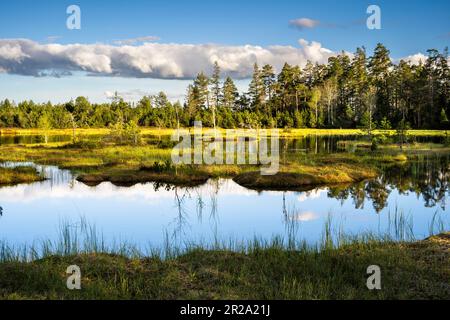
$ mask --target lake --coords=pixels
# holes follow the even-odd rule
[[[107,243],[129,242],[143,248],[163,246],[167,242],[178,245],[189,243],[213,244],[219,241],[248,241],[256,238],[269,240],[276,236],[288,237],[295,229],[295,238],[314,244],[321,240],[325,224],[330,221],[335,232],[356,235],[368,232],[376,234],[388,233],[396,239],[421,239],[450,226],[450,215],[447,206],[450,156],[446,155],[420,155],[418,159],[404,164],[386,166],[381,175],[376,179],[348,185],[315,188],[304,192],[251,191],[228,179],[209,180],[206,184],[191,189],[151,183],[139,184],[130,187],[116,186],[108,182],[92,187],[77,181],[71,172],[51,166],[35,166],[49,179],[42,182],[0,187],[0,206],[4,209],[0,218],[0,239],[17,246],[47,239],[56,240],[59,234],[59,225],[67,223],[77,229],[80,220],[85,219],[101,233]],[[313,138],[290,140],[286,142],[288,152],[336,152],[339,137]],[[2,166],[35,165],[31,163],[3,163]],[[356,138],[346,136],[346,140]]]

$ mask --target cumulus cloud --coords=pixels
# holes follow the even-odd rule
[[[417,54],[412,55],[402,58],[402,60],[409,62],[414,65],[417,65],[421,63],[425,63],[427,59],[427,56],[421,53],[417,53]]]
[[[313,28],[319,25],[320,23],[320,21],[311,19],[309,18],[300,18],[298,19],[290,20],[289,23],[289,25],[298,29],[302,30],[308,28]]]
[[[400,58],[392,59],[390,60],[395,64],[399,64],[402,60],[411,64],[412,65],[414,65],[425,64],[428,58],[428,56],[424,54],[419,52],[419,53],[414,54]],[[448,57],[447,61],[450,65],[450,57]]]
[[[13,62],[20,63],[26,58],[29,58],[30,56],[24,53],[20,44],[14,42],[10,43],[6,42],[7,43],[2,43],[0,46],[0,59]]]
[[[92,75],[132,77],[142,78],[179,79],[189,79],[194,77],[201,71],[212,73],[212,65],[217,61],[225,76],[231,76],[235,78],[247,78],[251,76],[254,63],[265,64],[271,64],[279,71],[285,62],[294,65],[304,66],[309,59],[313,62],[324,63],[335,53],[315,41],[309,42],[303,39],[298,40],[300,47],[288,46],[272,46],[264,47],[251,45],[233,46],[209,44],[144,43],[136,46],[126,45],[117,46],[104,44],[43,44],[27,39],[2,39],[0,43],[0,70],[5,73],[34,76],[49,76],[66,75],[76,71],[84,71]]]

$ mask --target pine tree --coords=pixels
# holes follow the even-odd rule
[[[211,91],[213,99],[212,108],[212,118],[213,126],[215,129],[216,125],[216,111],[219,106],[221,90],[220,85],[220,68],[217,62],[217,60],[214,64],[214,68],[212,77],[211,77],[210,81],[211,87],[212,85]]]
[[[265,95],[269,101],[272,97],[273,93],[273,86],[275,82],[275,74],[272,66],[268,64],[267,64],[262,67],[261,75],[262,81],[264,85],[264,91]]]
[[[302,79],[304,84],[310,89],[313,87],[314,81],[314,67],[313,63],[309,60],[308,60],[304,69]]]
[[[202,72],[200,73],[199,73],[194,81],[194,88],[197,90],[194,90],[195,96],[196,94],[195,99],[197,103],[197,107],[200,109],[209,108],[209,80],[207,76]]]
[[[376,120],[380,120],[384,115],[391,119],[390,96],[390,89],[388,80],[390,75],[390,69],[392,65],[390,58],[390,52],[386,47],[379,43],[376,47],[373,55],[369,60],[368,66],[369,70],[370,80],[375,86],[377,90],[377,103],[375,112],[374,112]]]
[[[233,81],[230,77],[227,77],[224,82],[222,94],[222,103],[224,107],[231,109],[235,109],[237,101],[238,101],[239,95],[238,91]]]
[[[252,79],[249,86],[249,93],[252,107],[258,112],[261,108],[264,102],[265,98],[265,93],[263,80],[261,75],[261,71],[259,68],[257,63],[254,64],[254,69]]]
[[[213,100],[213,104],[216,108],[219,107],[220,101],[221,90],[220,75],[220,68],[218,64],[218,62],[215,62],[212,76],[210,80],[211,86],[211,92]]]
[[[364,95],[368,89],[369,85],[367,71],[367,65],[366,52],[364,47],[362,48],[357,48],[356,52],[352,61],[350,68],[350,85],[352,94],[352,98],[350,104],[352,111],[353,116],[353,120],[355,123],[361,118],[362,114],[366,111],[365,106]]]
[[[190,84],[188,87],[186,97],[185,109],[187,110],[188,116],[190,121],[194,120],[195,119],[195,115],[200,111],[199,107],[198,96],[199,96],[198,92],[198,88],[194,85]]]
[[[281,109],[285,111],[290,104],[289,98],[293,95],[295,95],[297,91],[296,85],[298,82],[294,80],[294,75],[293,68],[287,63],[285,63],[281,71],[278,76],[277,81],[277,95],[279,96],[281,104]]]

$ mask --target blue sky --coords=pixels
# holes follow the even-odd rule
[[[309,51],[318,49],[311,42],[320,43],[321,47],[332,52],[344,50],[351,52],[363,45],[371,52],[376,43],[381,42],[389,48],[393,59],[410,56],[431,48],[442,49],[450,43],[450,1],[444,0],[426,1],[367,1],[359,0],[333,1],[329,0],[303,1],[244,1],[158,1],[62,1],[54,0],[32,1],[0,1],[0,39],[27,39],[39,44],[57,43],[62,45],[81,44],[103,44],[109,46],[121,46],[116,41],[149,36],[158,37],[157,44],[217,44],[222,52],[224,47],[231,47],[228,55],[246,45],[258,46],[265,48],[270,46],[301,47],[298,39],[303,39],[313,47],[295,54],[298,59],[308,58],[326,59],[327,51],[319,56]],[[160,49],[155,48],[137,54],[136,61],[132,68],[140,68],[139,73],[123,69],[113,77],[109,74],[90,78],[84,74],[104,68],[91,64],[99,62],[96,57],[89,57],[93,62],[80,53],[74,58],[71,52],[65,53],[63,58],[70,61],[70,66],[64,64],[63,68],[69,68],[73,75],[61,78],[25,76],[21,65],[21,72],[15,72],[17,65],[0,74],[0,99],[9,98],[17,100],[31,98],[40,101],[61,101],[79,94],[88,95],[93,101],[105,100],[107,91],[132,92],[153,92],[164,89],[173,97],[179,97],[184,93],[185,79],[190,77],[197,60],[189,67],[189,59],[181,59],[184,48],[177,48],[177,66],[163,66],[157,71],[149,72],[143,64],[153,65],[160,63],[153,57],[149,63],[142,56]],[[81,30],[67,30],[66,25],[66,9],[71,3],[81,7]],[[367,8],[371,3],[381,7],[382,30],[370,30],[366,28]],[[300,29],[289,26],[289,20],[307,18],[318,22],[317,27]],[[7,55],[12,45],[9,41],[2,49],[0,43],[0,64],[2,55]],[[204,61],[198,61],[198,68],[204,67]],[[51,54],[59,64],[61,57]],[[29,63],[43,64],[42,60],[35,60]],[[271,59],[277,62],[278,50]],[[240,86],[245,87],[246,82],[242,79]],[[50,62],[44,61],[47,69]],[[137,47],[143,43],[134,43]],[[224,66],[228,62],[224,57]]]

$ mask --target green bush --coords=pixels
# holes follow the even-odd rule
[[[157,173],[171,172],[174,171],[175,167],[174,166],[171,162],[170,160],[167,160],[163,162],[158,161],[154,162],[154,164],[150,166],[141,166],[140,169],[142,171],[149,171]]]
[[[375,151],[378,150],[379,143],[379,139],[375,137],[372,139],[371,150],[371,151]]]
[[[79,140],[72,143],[63,146],[63,148],[72,149],[80,149],[91,150],[96,149],[103,146],[104,143],[100,140]]]
[[[175,147],[179,142],[175,141],[168,140],[164,139],[165,140],[159,140],[157,144],[157,147],[160,149],[171,149]]]
[[[110,137],[115,143],[127,145],[125,144],[131,144],[138,145],[142,143],[141,131],[139,127],[135,121],[131,120],[126,123],[120,120],[115,124],[110,126]]]

